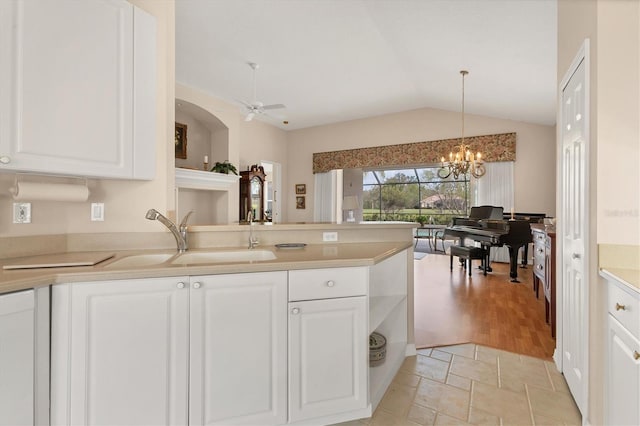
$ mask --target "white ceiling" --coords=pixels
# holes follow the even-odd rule
[[[239,105],[238,100],[252,101],[252,71],[246,62],[257,62],[260,66],[257,75],[257,99],[265,104],[283,103],[287,109],[274,111],[280,117],[266,120],[283,129],[295,129],[427,107],[455,111],[461,110],[461,68],[471,72],[465,79],[465,109],[467,113],[552,125],[556,116],[556,0],[176,0],[176,81]]]

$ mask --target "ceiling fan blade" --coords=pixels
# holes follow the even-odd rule
[[[253,112],[249,112],[246,116],[244,121],[248,122],[252,120],[255,115],[255,113]]]
[[[267,110],[280,109],[285,108],[287,107],[283,104],[272,104],[270,105],[266,105],[262,106],[262,109]]]

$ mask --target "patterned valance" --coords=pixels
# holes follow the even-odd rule
[[[439,163],[442,156],[448,157],[448,153],[458,151],[461,142],[460,138],[448,139],[355,149],[317,153],[313,153],[313,173],[320,173],[340,169],[404,166],[410,166]],[[481,151],[484,161],[491,162],[515,161],[516,145],[516,133],[499,134],[469,137],[465,137],[465,142],[472,152]]]

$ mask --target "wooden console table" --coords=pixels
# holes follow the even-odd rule
[[[545,319],[550,324],[552,337],[555,338],[556,312],[556,279],[555,275],[556,267],[555,241],[556,235],[555,231],[546,230],[544,225],[536,224],[531,224],[534,248],[533,263],[533,288],[538,298],[540,283],[542,283],[545,300]]]

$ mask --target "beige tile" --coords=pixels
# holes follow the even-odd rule
[[[464,344],[455,345],[439,347],[437,349],[441,351],[450,353],[452,354],[464,356],[468,358],[474,358],[476,349],[476,345],[471,343]]]
[[[534,414],[535,425],[538,426],[563,426],[566,424],[562,421],[561,421],[554,419],[549,418],[545,416],[539,415]]]
[[[432,409],[415,404],[410,408],[407,416],[407,420],[421,425],[433,425],[435,421],[436,415],[436,411]]]
[[[529,399],[534,415],[541,415],[549,418],[556,419],[572,424],[581,424],[581,415],[575,404],[571,395],[561,392],[556,392],[551,390],[539,388],[534,386],[527,386]]]
[[[401,370],[396,375],[393,380],[393,383],[400,385],[403,385],[413,387],[417,387],[420,380],[420,376],[406,372]]]
[[[435,349],[434,349],[431,354],[430,357],[438,359],[442,361],[449,362],[450,362],[452,358],[452,354]]]
[[[480,409],[472,406],[470,409],[469,419],[469,423],[473,424],[482,425],[492,425],[499,426],[501,425],[501,421],[500,417]]]
[[[471,387],[471,379],[464,377],[458,376],[454,374],[449,374],[447,377],[446,384],[468,391],[470,391]]]
[[[432,354],[433,348],[426,348],[422,349],[418,349],[417,352],[418,354],[426,356],[430,356]]]
[[[497,366],[461,356],[454,356],[451,364],[450,373],[460,376],[490,384],[497,386],[498,384],[498,371]]]
[[[422,379],[416,393],[415,402],[420,405],[431,408],[441,413],[463,420],[467,418],[469,405],[469,392],[465,391],[461,389],[431,380]]]
[[[408,362],[407,359],[401,368],[404,372],[416,374],[422,377],[439,381],[444,383],[449,367],[449,363],[425,356],[418,355],[415,360]]]
[[[545,362],[545,366],[547,370],[548,374],[553,386],[554,390],[565,393],[570,394],[570,391],[563,375],[557,369],[554,362]]]
[[[472,386],[471,399],[471,406],[478,408],[489,414],[492,414],[501,418],[505,422],[513,424],[528,425],[532,424],[528,401],[525,394],[513,392],[480,382],[474,382]]]
[[[438,413],[436,420],[435,425],[440,426],[461,426],[470,425],[470,424],[466,422],[456,418],[440,413]]]
[[[520,363],[521,359],[519,354],[514,353],[502,350],[479,345],[477,347],[477,360],[494,359],[499,360],[503,362],[509,362]]]
[[[547,389],[552,390],[552,384],[543,361],[533,362],[527,361],[517,363],[513,362],[505,362],[499,361],[500,388],[521,392],[525,391],[524,385],[528,384]]]
[[[400,385],[392,383],[387,390],[379,405],[379,409],[399,416],[406,414],[413,403],[416,388],[411,387],[404,385]]]

